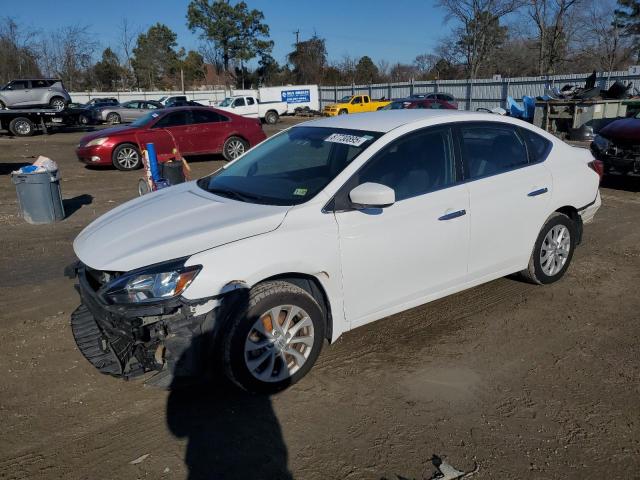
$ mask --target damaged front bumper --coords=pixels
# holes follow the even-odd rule
[[[163,387],[169,387],[176,377],[196,377],[205,373],[203,366],[211,363],[204,361],[212,352],[216,330],[216,319],[221,303],[220,296],[191,301],[179,297],[157,302],[132,305],[108,305],[96,291],[95,282],[91,282],[87,274],[89,269],[79,262],[65,269],[65,275],[77,277],[76,288],[81,298],[81,304],[71,315],[71,326],[76,344],[86,359],[102,373],[126,379],[132,378],[150,372],[157,373],[146,382]]]

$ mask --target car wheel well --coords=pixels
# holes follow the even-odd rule
[[[330,343],[332,336],[332,321],[331,308],[327,294],[324,288],[318,279],[312,275],[297,273],[284,273],[264,279],[260,283],[276,280],[288,282],[301,288],[311,295],[321,307],[324,315],[325,323],[325,334],[326,338]]]
[[[578,236],[576,240],[576,245],[580,244],[582,239],[583,226],[582,219],[578,211],[575,207],[571,206],[564,206],[558,209],[554,212],[562,213],[571,219],[575,223]]]

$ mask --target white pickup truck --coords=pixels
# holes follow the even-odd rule
[[[257,98],[252,96],[232,96],[224,99],[216,108],[234,113],[243,116],[262,119],[266,124],[274,124],[278,122],[279,117],[287,112],[288,107],[286,102],[279,102],[275,101],[269,102],[259,102]]]

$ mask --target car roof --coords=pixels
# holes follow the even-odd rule
[[[490,113],[448,110],[401,109],[403,110],[386,110],[348,115],[342,115],[314,120],[300,125],[315,127],[327,127],[379,132],[386,133],[401,126],[413,123],[418,123],[428,120],[432,120],[431,124],[436,124],[457,121],[468,121],[472,120],[483,121],[500,121],[506,123],[517,123],[511,118]]]

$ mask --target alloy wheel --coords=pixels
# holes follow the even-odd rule
[[[299,307],[292,305],[282,305],[271,309],[260,316],[253,325],[245,341],[245,365],[254,377],[263,382],[279,382],[292,376],[305,364],[311,354],[314,343],[314,332],[313,323],[306,311]]]
[[[25,136],[30,134],[32,128],[29,122],[24,120],[18,120],[14,125],[14,131],[20,135],[25,135]]]
[[[233,140],[228,143],[227,150],[228,155],[232,160],[243,154],[245,150],[245,145],[239,140]]]
[[[60,111],[64,110],[65,106],[65,104],[64,100],[60,99],[53,99],[51,103],[52,108],[58,111]]]
[[[544,273],[549,276],[556,275],[565,265],[569,256],[571,245],[570,233],[567,227],[561,224],[555,226],[549,230],[542,243],[540,253],[540,265]]]
[[[122,167],[126,169],[131,169],[138,165],[139,159],[139,155],[137,151],[133,148],[129,147],[125,147],[120,150],[117,155],[116,160]]]

